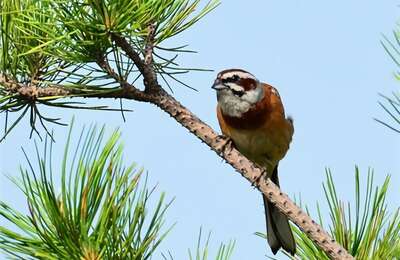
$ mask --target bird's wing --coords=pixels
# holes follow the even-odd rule
[[[222,116],[222,111],[219,105],[217,105],[217,116],[218,120],[222,133],[226,136],[231,137],[230,131],[228,126],[224,119],[223,114]]]

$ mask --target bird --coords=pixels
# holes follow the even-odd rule
[[[287,152],[294,132],[293,119],[285,116],[284,108],[279,94],[276,88],[268,84],[260,82],[253,74],[241,69],[227,69],[218,73],[212,87],[216,91],[217,97],[217,117],[223,135],[229,138],[237,149],[246,157],[250,160],[266,170],[265,178],[270,178],[272,182],[279,186],[278,171],[278,163],[283,159]],[[267,232],[267,240],[273,254],[276,254],[279,249],[282,248],[293,256],[296,251],[296,245],[293,234],[286,216],[282,213],[263,195],[264,211],[265,209]]]

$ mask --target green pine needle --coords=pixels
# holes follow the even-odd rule
[[[120,82],[134,82],[141,76],[137,67],[111,39],[111,35],[118,34],[125,38],[143,60],[145,47],[148,42],[149,27],[151,23],[155,28],[154,37],[152,41],[154,69],[166,86],[172,90],[171,81],[192,89],[194,89],[180,79],[178,75],[192,71],[205,71],[200,68],[184,68],[177,63],[177,54],[190,52],[185,46],[169,47],[162,46],[165,41],[190,28],[219,5],[218,0],[212,0],[201,7],[200,0],[91,0],[87,1],[81,0],[20,0],[18,1],[0,1],[0,74],[15,82],[27,85],[33,84],[38,87],[43,88],[54,85],[69,90],[79,90],[79,94],[69,94],[65,96],[43,96],[33,101],[23,97],[16,93],[10,93],[5,86],[0,85],[0,112],[30,111],[24,115],[29,116],[33,133],[39,133],[36,123],[42,125],[44,130],[48,133],[45,123],[58,122],[53,117],[49,120],[38,112],[38,103],[62,108],[82,108],[96,110],[103,106],[94,107],[67,105],[54,101],[68,97],[94,96],[120,90]],[[117,78],[108,74],[98,63],[104,59],[116,74]],[[22,118],[18,117],[5,131],[3,139]]]
[[[120,134],[117,130],[104,142],[104,128],[98,130],[95,126],[82,131],[78,142],[72,148],[72,132],[68,136],[63,160],[57,168],[52,167],[58,164],[52,160],[53,144],[46,139],[42,153],[36,144],[36,159],[26,154],[28,169],[21,168],[21,179],[14,180],[26,197],[30,214],[25,215],[15,210],[4,202],[0,202],[0,216],[14,226],[11,230],[0,226],[0,248],[6,255],[22,259],[149,259],[169,230],[163,231],[165,213],[170,203],[165,203],[165,194],[161,195],[154,209],[150,210],[148,205],[151,201],[152,192],[146,188],[146,183],[138,185],[144,170],[136,169],[134,165],[126,166],[122,165],[122,145],[119,141]],[[56,177],[59,181],[55,182]]]
[[[373,171],[369,168],[366,178],[366,184],[364,192],[361,188],[360,172],[357,166],[355,169],[355,204],[354,206],[339,199],[331,171],[327,168],[326,173],[327,180],[323,185],[323,187],[330,214],[330,226],[329,224],[330,235],[352,255],[357,259],[363,260],[376,259],[396,259],[400,258],[400,243],[398,238],[400,237],[400,209],[397,209],[393,214],[389,214],[386,203],[386,197],[390,178],[388,175],[381,186],[374,186]],[[290,259],[313,259],[318,260],[330,258],[310,240],[307,235],[297,228],[296,226],[292,225],[292,229],[295,234],[297,246],[297,250],[295,258],[284,252]],[[317,206],[321,226],[322,220],[319,206]],[[265,234],[257,233],[257,235],[265,238]]]
[[[203,241],[202,234],[202,230],[200,227],[200,231],[198,237],[195,253],[193,253],[189,248],[188,252],[189,256],[189,260],[208,260],[209,258],[209,244],[211,235],[211,231],[208,235],[207,238],[204,243]],[[221,243],[219,247],[216,256],[212,259],[219,260],[227,260],[231,259],[235,245],[235,241],[231,241],[227,244]]]
[[[400,134],[400,97],[399,93],[393,93],[393,97],[389,97],[381,94],[380,96],[384,99],[384,102],[377,102],[384,110],[389,116],[393,123],[386,121],[388,120],[374,119],[378,122],[392,130]],[[393,31],[392,40],[387,36],[383,35],[383,39],[381,43],[385,51],[390,57],[396,65],[398,67],[400,67],[400,32],[397,30]],[[400,80],[400,74],[398,71],[395,75],[396,79]]]

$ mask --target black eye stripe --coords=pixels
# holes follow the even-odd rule
[[[229,88],[232,92],[234,95],[241,97],[245,94],[245,91],[238,91],[231,88]]]

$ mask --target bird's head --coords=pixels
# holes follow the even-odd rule
[[[250,108],[264,97],[264,90],[262,85],[256,77],[249,72],[239,69],[227,69],[229,70],[224,70],[217,74],[217,77],[212,87],[217,91],[217,96],[218,102],[224,114],[234,117],[240,117],[243,113],[247,112]]]

